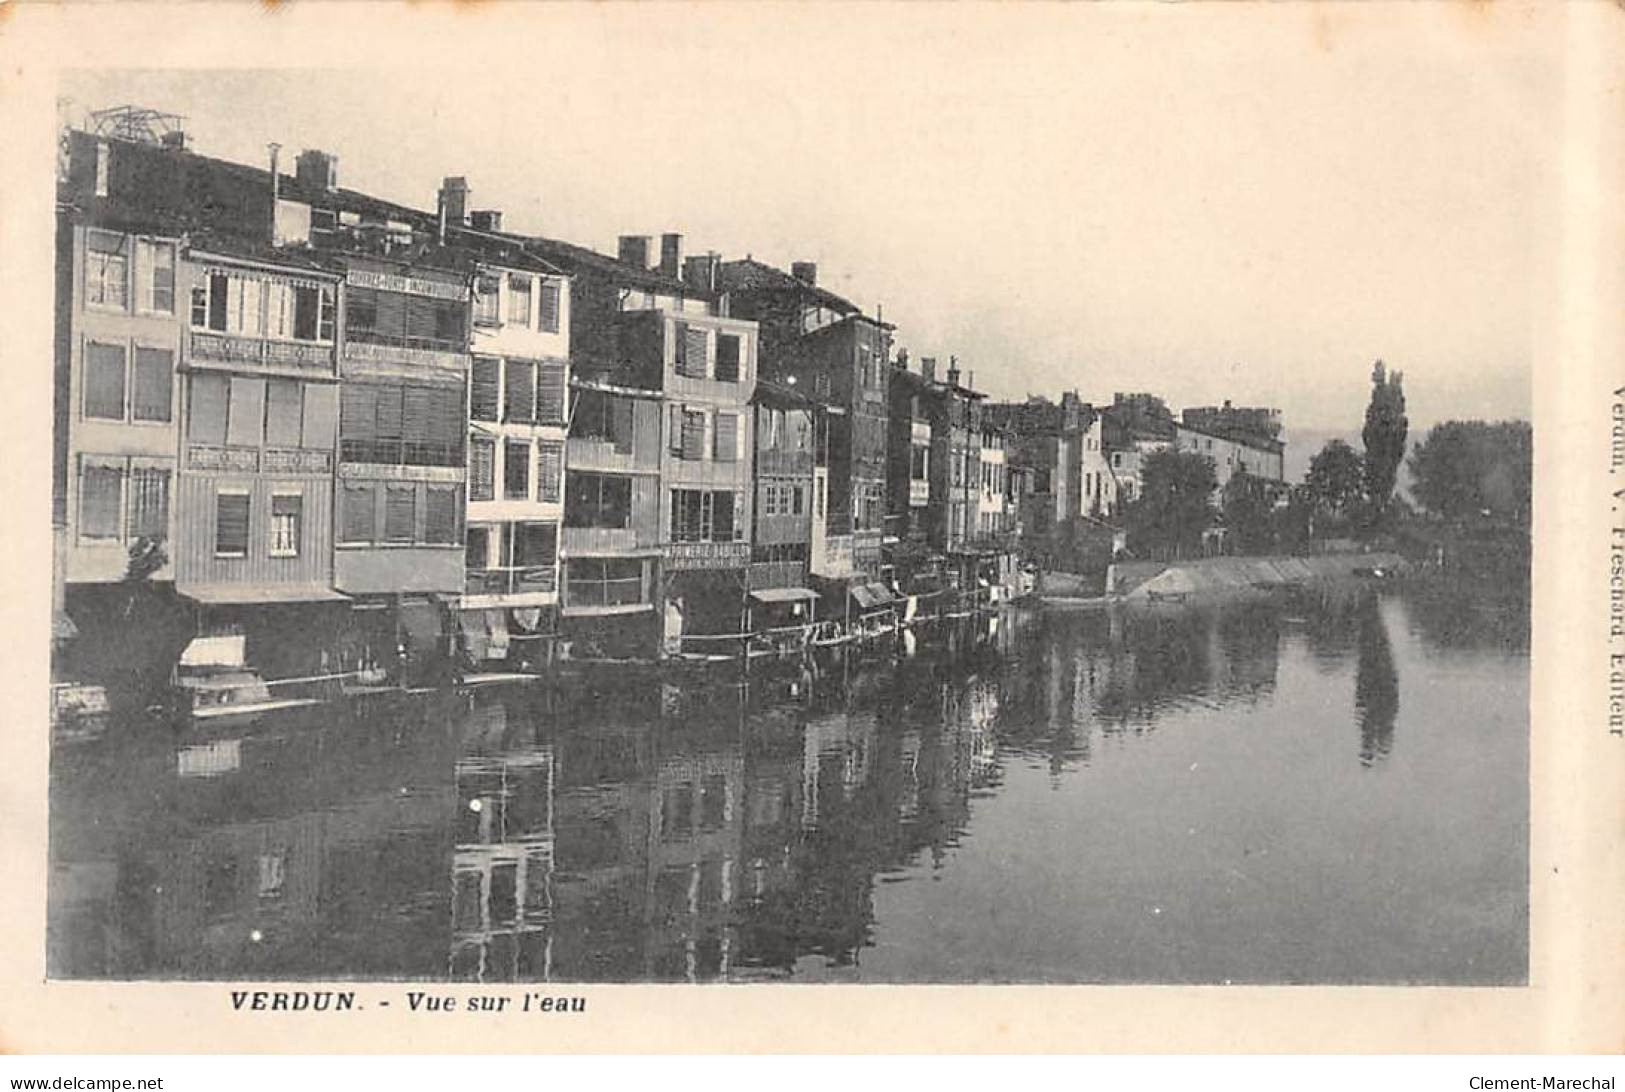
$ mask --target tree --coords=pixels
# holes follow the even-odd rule
[[[1365,470],[1363,458],[1344,441],[1334,439],[1326,444],[1312,459],[1304,483],[1309,499],[1316,511],[1335,520],[1347,519],[1355,513],[1365,495]]]
[[[1405,457],[1408,427],[1401,372],[1396,371],[1389,375],[1380,359],[1374,366],[1372,374],[1373,389],[1366,412],[1362,438],[1365,450],[1364,468],[1366,496],[1374,521],[1382,518],[1393,492],[1400,463]]]
[[[1530,520],[1532,473],[1532,434],[1528,422],[1449,421],[1431,428],[1423,442],[1417,444],[1409,460],[1415,498],[1426,511],[1448,519],[1487,518],[1526,529]]]
[[[1226,527],[1232,539],[1235,551],[1244,554],[1266,554],[1273,548],[1272,499],[1267,483],[1262,479],[1239,470],[1230,477],[1222,492],[1221,503]]]
[[[1191,452],[1181,452],[1169,449],[1150,453],[1142,463],[1140,496],[1124,511],[1130,550],[1140,556],[1179,556],[1200,554],[1201,535],[1213,518],[1211,499],[1217,479],[1211,458]]]

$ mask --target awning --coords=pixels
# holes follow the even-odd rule
[[[895,598],[888,587],[877,582],[865,585],[875,606],[885,606],[894,602]]]
[[[78,628],[69,616],[64,611],[54,611],[52,619],[52,641],[61,642],[75,639],[79,634]]]
[[[752,598],[765,603],[792,602],[819,598],[818,593],[808,588],[796,587],[783,587],[781,588],[766,588],[753,590],[749,593]]]
[[[265,584],[199,584],[177,583],[176,590],[181,595],[203,605],[228,605],[318,602],[347,602],[349,597],[327,586],[311,583]]]

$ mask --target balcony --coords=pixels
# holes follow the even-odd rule
[[[561,551],[570,556],[603,556],[626,555],[640,552],[637,532],[631,528],[574,527],[566,525],[561,531]]]
[[[200,331],[193,331],[190,338],[189,359],[193,364],[262,367],[331,374],[334,366],[334,348],[332,344],[297,342]]]
[[[660,454],[656,451],[640,455],[629,446],[619,446],[607,439],[572,436],[566,440],[565,454],[566,468],[575,470],[629,473],[639,471],[658,472]]]
[[[340,457],[343,462],[406,466],[449,467],[463,467],[465,460],[464,446],[461,442],[439,443],[422,441],[341,439]]]
[[[484,595],[513,595],[556,592],[557,588],[557,572],[555,565],[538,567],[508,567],[466,571],[466,594],[471,596]]]

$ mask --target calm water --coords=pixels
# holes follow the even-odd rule
[[[1015,613],[955,635],[953,655],[928,644],[897,660],[872,655],[798,672],[681,686],[628,677],[454,697],[401,698],[358,712],[192,739],[159,725],[117,724],[104,740],[59,748],[53,763],[50,963],[54,977],[371,978],[597,981],[1522,982],[1527,963],[1527,615],[1436,593],[1359,591],[1303,604],[1129,614]]]

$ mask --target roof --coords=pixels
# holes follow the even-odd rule
[[[601,275],[626,285],[709,300],[715,295],[654,269],[647,269],[625,263],[616,258],[573,243],[541,236],[523,236],[525,245],[533,252],[571,272],[585,271]]]
[[[1284,451],[1285,445],[1283,441],[1237,433],[1216,431],[1193,426],[1180,421],[1174,423],[1177,430],[1189,432],[1271,453],[1277,453]]]
[[[828,290],[806,282],[782,270],[749,257],[720,263],[717,282],[724,291],[744,293],[751,292],[789,292],[804,295],[821,304],[846,315],[861,314],[861,309],[850,301]]]

